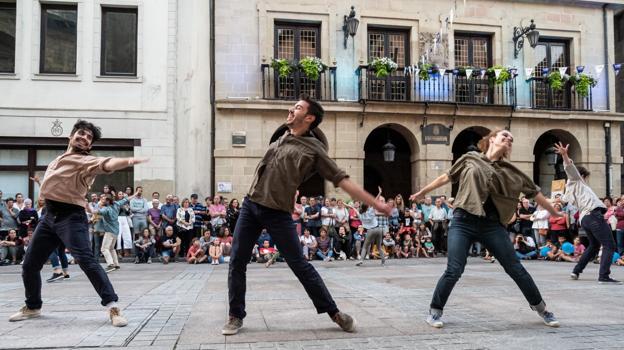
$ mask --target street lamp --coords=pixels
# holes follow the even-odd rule
[[[517,58],[519,51],[523,48],[525,35],[529,41],[530,46],[534,48],[536,47],[539,39],[539,31],[536,30],[536,26],[531,18],[530,25],[526,27],[522,27],[522,24],[518,27],[514,27],[514,34],[513,38],[514,44],[514,58]]]
[[[545,154],[547,157],[548,165],[549,165],[553,166],[557,164],[557,160],[558,156],[556,152],[555,151],[554,147],[550,147],[545,150]]]
[[[388,138],[388,142],[382,147],[384,160],[386,162],[393,162],[395,158],[395,156],[396,146],[393,145],[389,139]]]
[[[354,10],[354,6],[351,6],[351,10],[349,15],[344,17],[343,31],[344,33],[344,48],[347,49],[347,41],[349,36],[354,37],[358,29],[359,21],[355,16],[356,14]]]

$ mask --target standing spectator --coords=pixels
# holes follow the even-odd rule
[[[322,226],[327,232],[329,237],[333,239],[336,235],[335,226],[335,217],[336,217],[334,209],[335,209],[334,205],[331,202],[336,200],[334,199],[325,198],[323,207],[321,209],[321,222]]]
[[[533,236],[532,228],[533,224],[531,220],[531,217],[536,210],[530,204],[529,199],[523,198],[521,202],[521,207],[518,209],[517,218],[519,222],[520,233],[525,237],[531,237],[535,240]]]
[[[19,263],[19,259],[23,253],[23,242],[21,238],[17,236],[16,230],[10,229],[7,236],[4,240],[0,241],[0,262],[7,263],[11,263],[15,265]]]
[[[236,199],[232,199],[229,203],[226,212],[226,220],[228,224],[229,230],[232,232],[234,232],[236,224],[237,223],[240,211],[239,201]]]
[[[167,226],[165,229],[165,233],[162,244],[163,248],[161,252],[163,263],[168,265],[169,261],[175,262],[177,257],[180,252],[181,241],[179,237],[176,237],[174,231],[173,226]]]
[[[422,219],[423,221],[431,231],[432,228],[431,225],[430,217],[430,213],[433,208],[432,200],[431,196],[426,196],[424,199],[424,204],[421,205]]]
[[[193,237],[198,238],[202,236],[202,231],[205,226],[205,222],[207,219],[207,209],[202,203],[198,201],[198,195],[194,193],[190,196],[191,200],[191,207],[195,215],[195,220],[193,224]]]
[[[17,221],[17,217],[19,213],[19,210],[13,207],[13,198],[8,198],[5,202],[1,200],[1,191],[0,194],[0,239],[6,237],[8,233],[11,229],[17,230],[18,226]]]
[[[358,213],[360,206],[360,202],[358,201],[354,201],[352,206],[349,206],[348,211],[349,209],[349,221],[351,233],[354,234],[358,229],[361,225],[361,221],[360,221]]]
[[[166,201],[164,205],[162,205],[160,209],[161,213],[162,223],[161,225],[164,230],[166,227],[171,226],[175,228],[176,218],[177,212],[177,208],[173,201],[173,195],[170,194],[166,196]]]
[[[534,232],[534,235],[537,239],[536,243],[539,247],[545,244],[549,230],[549,220],[550,216],[549,212],[540,205],[538,205],[535,212],[532,216],[533,223],[532,228]],[[555,203],[555,209],[558,207]]]
[[[549,238],[552,242],[556,242],[560,236],[566,239],[568,238],[568,234],[567,229],[568,225],[567,220],[567,216],[563,215],[561,205],[556,203],[555,203],[554,207],[556,211],[564,216],[561,217],[550,216],[548,220],[549,222]]]
[[[157,199],[152,199],[152,208],[148,209],[147,214],[148,227],[151,236],[157,240],[159,240],[162,235],[162,227],[161,225],[162,221],[161,210],[157,207],[159,207],[160,203]]]
[[[149,228],[145,228],[142,232],[141,236],[134,242],[135,256],[135,264],[143,263],[152,264],[152,256],[154,255],[154,251],[155,241],[151,235]]]
[[[24,201],[24,197],[22,193],[17,193],[15,197],[15,200],[13,204],[13,208],[17,209],[19,211],[23,210],[25,205]]]
[[[133,243],[130,224],[131,220],[129,219],[130,213],[130,209],[129,204],[130,203],[127,202],[119,207],[119,213],[117,218],[118,222],[119,231],[119,235],[117,238],[117,252],[118,256],[130,256],[131,250],[133,246]],[[127,197],[126,192],[119,191],[117,194],[117,201],[121,201],[123,199]]]
[[[324,226],[319,229],[320,236],[317,240],[317,249],[316,253],[318,257],[322,260],[326,262],[333,260],[333,242],[332,238],[328,236],[327,230]]]
[[[213,232],[218,233],[222,225],[226,224],[225,218],[226,220],[227,212],[225,206],[221,202],[222,200],[220,195],[215,195],[213,199],[213,204],[209,206],[209,211],[211,219],[211,223]]]
[[[430,210],[429,217],[430,224],[432,236],[432,240],[434,244],[437,248],[439,252],[445,252],[446,250],[447,222],[448,218],[448,214],[447,210],[442,207],[442,202],[440,198],[435,199],[435,206]]]
[[[302,219],[304,212],[304,208],[302,204],[297,202],[297,198],[299,194],[298,190],[295,195],[294,207],[292,213],[292,219],[294,224],[296,228],[297,235],[301,237],[302,231]],[[228,214],[229,212],[229,207],[228,209]]]
[[[622,256],[624,252],[624,199],[620,198],[617,203],[617,207],[614,214],[617,220],[616,228],[616,232],[617,252]]]
[[[111,272],[120,268],[117,252],[114,250],[121,231],[121,223],[125,222],[127,225],[127,221],[119,220],[119,214],[122,207],[128,203],[128,198],[124,198],[124,193],[120,192],[121,199],[117,201],[113,201],[113,198],[106,196],[100,202],[99,214],[101,217],[104,234],[101,250],[107,264],[106,273]]]
[[[303,234],[300,238],[300,243],[301,241],[303,255],[307,261],[313,260],[316,253],[317,245],[317,241],[314,235],[310,235],[310,228],[304,228]]]
[[[38,222],[39,218],[36,210],[32,206],[32,200],[28,198],[23,201],[23,208],[19,212],[17,217],[17,221],[19,225],[19,237],[22,238],[28,235],[36,226]]]
[[[304,211],[304,226],[309,229],[313,236],[318,237],[319,235],[319,229],[322,223],[320,215],[321,215],[321,206],[317,203],[317,199],[311,196],[309,200],[310,204]]]
[[[617,226],[617,219],[614,214],[617,207],[617,206],[613,204],[613,200],[609,197],[604,197],[603,201],[604,204],[607,209],[606,214],[605,212],[604,217],[608,224],[611,229],[613,237],[615,242],[617,242],[616,232]]]
[[[96,193],[92,193],[90,196],[91,201],[88,204],[86,212],[89,225],[89,235],[94,253],[94,256],[99,256],[100,249],[101,245],[101,237],[98,231],[96,231],[96,224],[99,219],[99,215],[97,212],[99,208],[99,197]]]
[[[189,249],[186,257],[189,264],[194,264],[203,263],[208,257],[201,248],[201,246],[198,238],[194,237],[192,240],[191,245]]]
[[[136,186],[136,196],[130,200],[129,206],[131,214],[132,227],[135,239],[138,239],[144,230],[148,228],[147,219],[147,213],[150,208],[148,201],[142,195],[144,189],[140,186]]]
[[[177,217],[178,235],[181,239],[182,244],[180,253],[184,256],[190,247],[191,240],[193,237],[193,224],[195,220],[195,215],[193,210],[190,206],[190,202],[188,198],[184,198],[182,201],[182,205],[177,211]]]
[[[160,209],[162,205],[162,203],[160,201],[160,193],[158,192],[154,192],[153,191],[151,199],[153,203],[154,200],[158,201],[158,209]]]
[[[131,186],[126,186],[124,192],[125,192],[125,196],[132,196],[132,195],[134,191],[133,192],[133,187]]]
[[[358,215],[364,229],[366,229],[366,234],[359,260],[356,264],[356,266],[362,266],[364,259],[369,253],[369,249],[371,246],[376,246],[379,252],[381,259],[381,264],[384,265],[386,256],[384,255],[381,247],[383,234],[383,229],[379,224],[378,217],[375,213],[374,208],[362,203],[360,207]],[[380,201],[381,195],[381,189],[379,189],[379,193],[375,199],[376,201]],[[372,256],[372,248],[371,252],[370,256]]]

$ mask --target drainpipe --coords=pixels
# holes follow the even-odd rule
[[[605,121],[603,125],[605,134],[605,155],[606,159],[605,166],[606,182],[605,180],[606,186],[606,196],[609,197],[611,196],[611,190],[612,186],[611,181],[612,176],[611,175],[611,169],[612,165],[611,156],[611,122]]]
[[[211,125],[210,138],[211,139],[210,146],[210,195],[214,197],[215,191],[215,176],[216,172],[215,167],[215,158],[214,154],[216,145],[215,140],[216,129],[215,122],[216,118],[215,95],[215,20],[215,0],[210,0],[209,18],[210,36],[209,40],[210,58],[210,114]]]
[[[607,12],[608,4],[603,4],[603,21],[604,43],[604,55],[605,63],[604,61],[605,67],[604,71],[606,76],[605,78],[606,96],[607,110],[610,111],[610,98],[609,73],[608,75],[609,69],[609,62],[608,39],[608,19]]]
[[[611,192],[611,177],[612,179],[611,170],[611,123],[607,120],[603,125],[605,133],[605,156],[606,160],[605,164],[606,196],[610,198]],[[605,75],[606,75],[605,79],[607,110],[610,110],[610,95],[609,76],[608,72],[609,68],[608,34],[608,19],[607,12],[608,4],[603,4],[603,20],[604,42]]]

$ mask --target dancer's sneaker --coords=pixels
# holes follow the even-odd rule
[[[230,316],[228,320],[222,329],[222,334],[225,335],[233,335],[237,334],[240,329],[242,328],[243,324],[243,320],[239,318],[232,316]]]
[[[60,280],[64,278],[64,275],[61,273],[53,273],[51,277],[46,280],[46,282],[50,283],[53,282]]]
[[[114,265],[110,264],[112,265],[108,265],[105,269],[105,272],[108,273],[113,272],[111,271],[115,271],[115,269],[116,269]]]
[[[355,265],[356,266],[362,266],[363,264],[363,260],[358,261]]]
[[[150,257],[148,257],[147,264],[151,264],[152,262],[152,258]]]
[[[574,280],[578,280],[579,278],[579,274],[572,272],[570,275],[570,279]]]
[[[10,322],[14,322],[21,321],[33,318],[36,318],[41,316],[41,309],[31,309],[26,306],[23,306],[18,312],[10,316],[9,319]]]
[[[609,277],[607,278],[600,278],[599,280],[599,284],[614,285],[622,285],[622,282]]]
[[[441,319],[442,315],[438,313],[432,313],[427,316],[426,321],[429,325],[435,328],[442,328],[444,324],[442,320]]]
[[[128,323],[127,319],[122,315],[120,309],[117,307],[113,307],[109,309],[109,316],[111,320],[112,325],[115,327],[123,327],[127,325]]]
[[[340,326],[341,329],[346,332],[354,332],[356,329],[356,325],[357,323],[355,319],[349,315],[343,312],[337,312],[332,318],[333,321]]]
[[[555,328],[560,326],[559,322],[556,318],[552,312],[545,311],[542,315],[539,315],[543,318],[544,324],[550,327],[554,327]]]
[[[65,274],[64,277],[64,279],[70,279],[71,278],[69,274]]]

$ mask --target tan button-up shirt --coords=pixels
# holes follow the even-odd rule
[[[112,158],[110,157],[99,157],[78,153],[72,153],[66,152],[58,157],[49,164],[42,183],[40,191],[40,197],[48,200],[52,200],[84,207],[87,205],[86,197],[89,187],[92,185],[96,175],[113,173],[104,169],[104,164]]]
[[[447,174],[453,183],[459,183],[458,193],[455,200],[455,208],[461,208],[474,215],[481,216],[487,215],[483,207],[490,196],[497,210],[501,224],[506,225],[513,216],[521,193],[530,198],[534,197],[540,192],[540,188],[526,175],[506,160],[492,162],[482,153],[473,151],[465,154],[451,167]]]
[[[271,208],[291,213],[294,207],[294,198],[297,188],[307,179],[317,172],[325,179],[332,182],[336,188],[343,179],[349,177],[327,154],[326,146],[322,142],[311,136],[294,136],[288,131],[270,146],[256,169],[254,179],[248,193],[249,199],[258,204]]]

